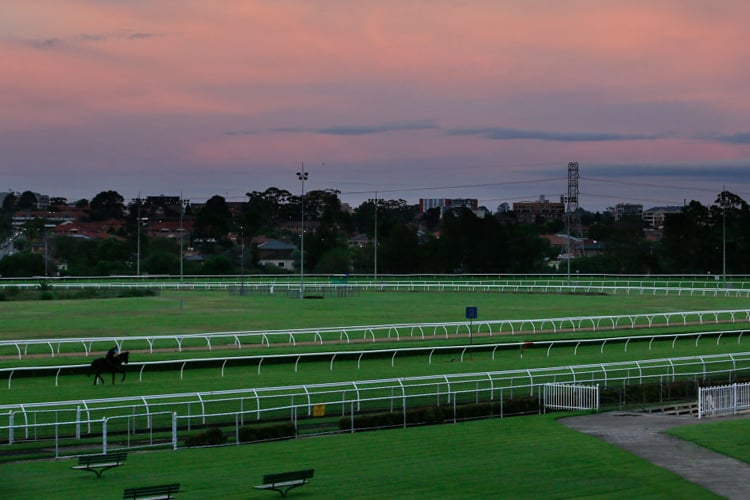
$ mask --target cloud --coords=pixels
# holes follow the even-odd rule
[[[476,136],[494,140],[516,140],[520,139],[562,142],[591,142],[614,141],[654,140],[666,137],[660,134],[623,134],[596,132],[566,132],[493,127],[482,127],[480,128],[461,128],[449,129],[445,131],[447,135],[462,136]]]
[[[63,40],[58,38],[50,38],[42,40],[37,40],[33,42],[33,47],[40,49],[48,49],[57,47],[63,45]]]
[[[141,40],[155,37],[156,35],[152,33],[140,32],[131,33],[129,32],[122,32],[118,33],[82,33],[61,38],[55,37],[37,40],[31,42],[34,47],[40,49],[47,49],[59,47],[69,44],[88,43],[92,43],[103,42],[109,40]]]
[[[223,134],[229,136],[238,136],[257,135],[258,133],[259,132],[252,130],[230,130],[232,131],[227,131]]]
[[[730,135],[724,135],[716,137],[715,136],[715,140],[725,143],[736,144],[750,144],[750,130],[745,132],[740,132]]]
[[[270,130],[272,132],[297,133],[311,133],[324,135],[347,136],[356,136],[386,133],[396,131],[433,130],[441,128],[437,124],[429,120],[418,120],[420,121],[406,122],[387,123],[375,125],[350,125],[334,126],[318,128],[284,127],[275,128]]]
[[[588,164],[581,168],[597,177],[618,178],[648,177],[717,180],[728,179],[745,182],[750,181],[750,159],[745,160],[727,161],[715,161],[680,163],[599,164]]]

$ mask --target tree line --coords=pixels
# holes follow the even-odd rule
[[[50,214],[72,205],[83,210],[87,221],[121,221],[106,239],[87,239],[51,235],[43,218],[24,223],[20,235],[13,233],[10,222],[15,212],[29,208],[29,196],[7,197],[0,211],[0,228],[3,238],[13,237],[17,253],[0,258],[0,276],[37,276],[59,274],[94,276],[145,274],[206,274],[277,273],[286,271],[259,265],[255,236],[286,240],[300,247],[299,223],[304,213],[305,226],[304,247],[305,272],[321,274],[371,274],[376,271],[385,274],[438,273],[525,273],[556,272],[552,265],[564,249],[555,248],[541,235],[565,232],[565,221],[539,219],[532,224],[520,223],[511,210],[480,214],[463,207],[419,213],[418,207],[403,200],[369,199],[353,209],[345,209],[336,190],[314,190],[302,197],[272,186],[264,191],[247,192],[247,200],[234,206],[217,194],[198,207],[188,203],[175,205],[137,199],[127,203],[116,191],[103,191],[90,200],[79,200],[72,204],[61,198],[50,199]],[[600,243],[600,251],[579,256],[570,261],[571,271],[585,273],[680,274],[723,274],[750,274],[750,215],[747,202],[735,194],[723,190],[709,207],[694,200],[666,218],[659,239],[650,238],[641,217],[626,216],[617,221],[610,213],[577,212],[586,236]],[[191,228],[189,239],[183,240],[146,236],[139,226],[143,220],[182,220]],[[180,258],[189,247],[199,259]],[[354,235],[365,235],[364,244],[351,244]]]

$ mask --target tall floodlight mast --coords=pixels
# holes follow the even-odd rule
[[[578,162],[568,162],[568,189],[566,199],[566,212],[567,252],[567,274],[568,282],[570,282],[570,270],[572,255],[571,243],[572,237],[570,227],[572,218],[577,220],[580,233],[580,215],[578,214],[579,184],[579,167]]]

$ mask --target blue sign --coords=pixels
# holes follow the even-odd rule
[[[466,319],[477,319],[478,315],[478,308],[474,306],[468,306],[470,307],[466,307]]]

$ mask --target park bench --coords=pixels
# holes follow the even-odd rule
[[[173,495],[179,491],[180,483],[173,483],[169,484],[151,486],[147,486],[131,488],[125,488],[123,495],[123,499],[159,500],[165,500],[173,498]]]
[[[102,473],[106,470],[120,466],[127,458],[127,451],[120,451],[105,454],[87,455],[79,457],[79,461],[77,466],[73,466],[72,469],[90,471],[95,473],[97,478],[101,478]]]
[[[290,472],[263,475],[263,484],[255,486],[253,488],[264,490],[271,490],[279,492],[285,498],[290,489],[307,484],[314,474],[314,469],[301,470]]]

